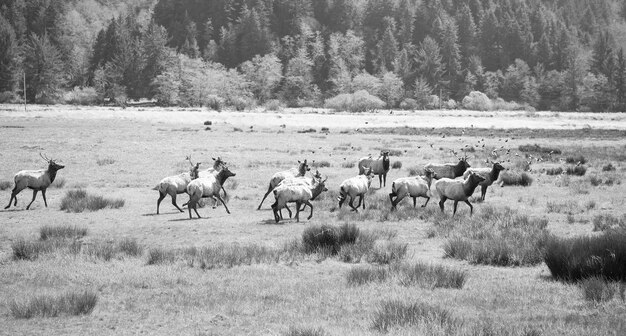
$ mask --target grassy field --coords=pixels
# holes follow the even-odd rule
[[[541,260],[496,264],[446,257],[446,247],[452,241],[492,233],[500,229],[494,239],[511,233],[539,241],[542,234],[570,237],[594,234],[594,221],[622,217],[626,182],[626,125],[621,114],[603,114],[593,118],[551,114],[538,117],[503,113],[483,119],[501,119],[502,127],[479,128],[481,116],[472,114],[473,127],[444,129],[446,116],[436,125],[419,122],[404,114],[397,127],[377,122],[376,115],[308,114],[299,119],[297,113],[247,114],[234,118],[225,112],[159,110],[151,121],[150,112],[138,109],[38,107],[24,113],[14,106],[2,106],[0,113],[0,201],[8,203],[14,173],[20,170],[45,168],[40,151],[67,167],[57,174],[59,182],[47,190],[48,209],[39,195],[29,211],[24,210],[33,195],[28,189],[18,195],[18,207],[0,211],[0,335],[89,334],[106,335],[155,334],[216,335],[626,335],[626,306],[622,293],[601,301],[588,301],[579,284],[555,281]],[[456,162],[452,152],[465,148],[472,167],[487,166],[486,158],[501,159],[510,172],[522,173],[527,153],[544,159],[530,164],[531,186],[490,186],[484,203],[474,200],[474,220],[469,221],[469,208],[461,203],[456,216],[451,220],[452,202],[446,204],[446,214],[440,215],[436,197],[424,208],[413,209],[410,198],[398,204],[398,212],[391,212],[388,196],[393,179],[406,176],[429,162]],[[212,166],[211,157],[221,156],[237,175],[227,182],[229,216],[223,207],[198,209],[203,219],[188,220],[188,212],[179,213],[166,198],[161,205],[161,215],[155,215],[158,192],[151,189],[164,177],[186,171],[188,154],[204,168]],[[315,209],[311,221],[302,214],[300,223],[287,219],[276,225],[270,207],[272,195],[256,210],[274,172],[290,168],[305,159],[316,162],[330,190],[313,203]],[[356,161],[367,154],[377,155],[382,148],[392,150],[391,162],[402,162],[388,174],[386,187],[380,188],[376,177],[366,198],[368,209],[357,214],[337,207],[338,184],[357,174]],[[361,232],[362,245],[372,250],[356,258],[358,248],[344,248],[333,256],[327,249],[305,254],[298,245],[305,230],[322,225],[340,226],[353,223]],[[62,198],[78,188],[116,204],[97,211],[61,211]],[[584,157],[585,175],[545,174],[546,169],[574,166],[565,161],[569,157],[579,160]],[[439,286],[436,277],[456,277],[455,286]],[[502,227],[500,217],[515,218],[512,229]],[[531,225],[538,235],[527,234],[519,223]],[[559,149],[562,154],[551,156],[541,148]],[[539,124],[543,127],[526,129],[525,119]],[[536,145],[533,152],[520,151],[520,146]],[[15,254],[15,248],[31,257],[19,259]],[[579,129],[580,122],[599,125]],[[397,258],[390,253],[407,247]],[[179,206],[189,198],[179,194]],[[384,121],[394,122],[385,111]],[[495,148],[499,157],[489,156]],[[274,121],[254,123],[263,118]]]

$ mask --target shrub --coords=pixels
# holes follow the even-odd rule
[[[143,252],[143,247],[138,243],[136,239],[129,238],[125,238],[118,242],[118,244],[117,249],[123,253],[129,256],[134,256],[132,257],[140,256]]]
[[[448,310],[435,306],[424,303],[406,303],[399,301],[384,301],[375,314],[372,327],[376,330],[382,332],[387,332],[391,327],[414,326],[420,326],[428,329],[433,328],[444,331],[444,334],[450,334],[457,328],[459,323]]]
[[[124,206],[125,201],[122,199],[110,199],[99,196],[90,195],[83,189],[73,190],[67,191],[61,202],[60,209],[69,212],[79,213],[80,212],[84,212],[85,210],[94,211],[100,210],[106,208],[116,209]]]
[[[579,154],[580,155],[568,156],[566,158],[566,163],[573,164],[583,164],[587,162],[587,161],[583,156]]]
[[[609,301],[613,298],[616,290],[614,285],[602,277],[594,276],[587,278],[583,279],[579,284],[584,296],[585,300],[594,302],[595,303],[599,303]]]
[[[616,217],[610,214],[599,214],[601,215],[596,215],[593,219],[594,226],[593,231],[605,231],[613,229],[617,229],[619,228],[626,229],[626,214],[622,215],[621,218]]]
[[[406,98],[400,103],[399,107],[403,110],[415,110],[419,108],[418,103],[415,99],[410,98]]]
[[[391,167],[393,169],[401,169],[402,167],[402,162],[398,161],[394,161]]]
[[[370,94],[363,89],[352,94],[340,94],[325,101],[325,108],[331,108],[338,111],[361,112],[373,111],[384,107],[385,103],[379,98]]]
[[[602,167],[602,171],[607,172],[611,171],[615,171],[616,169],[611,163],[607,163],[609,164],[605,165]]]
[[[573,166],[567,167],[567,169],[565,171],[567,175],[572,175],[581,176],[585,175],[586,171],[587,170],[585,166],[579,165],[581,166]]]
[[[97,259],[101,259],[105,261],[110,261],[115,254],[116,250],[114,244],[110,242],[103,242],[99,241],[90,244],[86,246],[85,253],[88,255]]]
[[[28,298],[27,300],[19,302],[16,298],[9,304],[12,317],[28,319],[36,316],[47,317],[56,317],[60,315],[86,315],[92,312],[98,300],[97,292],[89,290],[75,291],[69,292],[59,295],[40,295]]]
[[[483,207],[479,213],[468,219],[447,218],[436,220],[435,227],[442,234],[450,236],[443,248],[446,256],[471,262],[477,264],[484,264],[500,266],[513,266],[536,265],[542,261],[543,251],[548,233],[546,229],[548,220],[543,219],[531,218],[525,215],[521,215],[509,208],[499,209],[492,207]]]
[[[172,251],[166,250],[162,248],[151,248],[148,252],[147,265],[154,265],[166,263],[172,263],[175,258],[175,253]]]
[[[268,100],[264,105],[266,109],[266,110],[273,111],[282,111],[284,108],[285,107],[280,100],[276,99],[271,99],[273,100]]]
[[[0,190],[3,190],[1,191],[8,189],[12,186],[12,182],[8,181],[0,181]]]
[[[14,241],[11,245],[13,253],[13,258],[17,260],[36,260],[40,255],[53,252],[64,248],[68,248],[70,252],[76,253],[80,252],[80,242],[72,240],[56,239],[33,241],[28,241],[22,238],[21,238]]]
[[[538,153],[555,154],[561,154],[561,150],[557,148],[541,146],[537,144],[532,145],[528,144],[529,145],[521,145],[518,147],[519,151],[524,152],[534,152]]]
[[[462,288],[466,281],[467,273],[463,271],[454,269],[439,265],[432,265],[421,263],[417,263],[413,265],[402,265],[397,267],[400,279],[400,283],[406,286],[417,284],[422,287],[429,288],[454,288],[458,289]]]
[[[554,278],[565,281],[576,281],[595,276],[601,276],[608,280],[626,281],[626,231],[606,231],[596,236],[585,236],[570,238],[560,238],[552,236],[547,241],[544,260]]]
[[[546,169],[546,174],[552,176],[557,175],[561,175],[563,172],[564,171],[562,167],[553,167],[555,168],[550,168]]]
[[[406,255],[408,251],[408,244],[397,243],[393,242],[387,242],[387,243],[380,245],[374,247],[374,248],[368,256],[367,261],[371,263],[384,264],[389,264],[403,259]]]
[[[413,167],[409,169],[409,176],[415,176],[420,175],[424,173],[423,169],[418,167]]]
[[[469,95],[464,97],[462,101],[462,106],[467,109],[472,110],[485,111],[489,111],[493,109],[493,104],[491,100],[484,93],[477,91],[472,91]]]
[[[520,186],[528,186],[532,185],[533,181],[532,176],[525,172],[505,171],[501,173],[501,178],[503,185],[507,186],[511,186],[515,185]]]
[[[68,104],[77,105],[95,105],[99,103],[99,98],[95,88],[91,87],[86,87],[82,88],[78,87],[74,87],[72,91],[66,92],[63,97],[64,103]]]
[[[104,158],[102,159],[98,159],[96,162],[99,166],[110,165],[115,163],[116,161],[115,159],[109,158]]]
[[[344,162],[343,162],[341,166],[343,167],[341,168],[354,168],[355,164],[354,162],[350,162],[346,161]]]
[[[592,186],[598,186],[602,184],[602,179],[596,175],[591,175],[593,176],[589,176],[588,180]]]
[[[45,225],[40,228],[40,240],[44,240],[56,238],[70,238],[74,239],[83,237],[87,235],[87,228],[83,227],[79,227],[75,225],[63,225],[53,226]]]

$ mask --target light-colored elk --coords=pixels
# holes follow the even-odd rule
[[[205,170],[199,171],[198,174],[198,178],[202,178],[207,177],[210,175],[212,175],[216,176],[223,167],[227,165],[227,162],[223,161],[219,156],[216,158],[211,158],[215,161],[214,162],[213,166]],[[216,198],[213,198],[214,205],[213,206],[214,208],[220,205]],[[222,190],[224,194],[224,199],[228,200],[226,191],[223,185],[222,186]],[[187,203],[184,203],[183,206],[187,206]]]
[[[56,163],[55,160],[49,159],[40,152],[40,156],[48,163],[48,168],[39,170],[23,170],[18,172],[14,177],[14,181],[15,185],[12,191],[9,203],[4,209],[8,209],[13,201],[15,207],[17,204],[17,195],[24,189],[29,188],[33,190],[33,196],[31,201],[26,208],[28,210],[34,201],[38,191],[41,191],[44,201],[45,206],[47,207],[46,190],[55,179],[58,170],[62,169],[65,167]]]
[[[226,204],[220,195],[220,190],[227,179],[232,176],[236,176],[237,175],[229,170],[228,166],[224,166],[220,172],[215,176],[210,174],[208,177],[195,179],[188,184],[187,191],[190,197],[188,204],[189,217],[192,218],[192,214],[191,210],[193,209],[198,217],[201,218],[197,210],[197,206],[200,199],[203,198],[213,197],[218,199],[224,206],[227,213],[231,214]]]
[[[389,151],[381,151],[380,156],[376,159],[374,159],[370,156],[361,158],[358,162],[359,174],[363,175],[369,167],[374,175],[378,175],[379,179],[379,187],[386,186],[386,177],[390,167]]]
[[[358,212],[358,209],[361,204],[363,205],[363,209],[365,209],[365,204],[364,197],[370,187],[373,176],[372,170],[373,169],[369,168],[365,175],[359,175],[348,179],[342,182],[340,186],[340,194],[338,198],[339,204],[339,208],[341,208],[347,197],[350,197],[349,205],[352,209],[354,211]],[[353,205],[353,201],[359,195],[359,202],[356,207]]]
[[[470,208],[470,217],[473,213],[473,207],[468,200],[468,199],[473,193],[478,184],[484,180],[484,178],[474,173],[470,173],[466,180],[458,180],[446,178],[439,179],[435,182],[434,186],[440,197],[439,205],[443,213],[444,209],[444,204],[447,199],[450,199],[454,201],[454,206],[453,215],[456,213],[458,201],[464,201]]]
[[[392,210],[395,209],[397,204],[403,199],[408,196],[412,198],[414,207],[416,207],[416,197],[422,197],[426,198],[426,202],[421,207],[425,207],[429,201],[431,196],[431,192],[430,188],[433,179],[436,175],[433,170],[427,169],[424,176],[407,177],[396,179],[392,184],[392,192],[388,194],[392,205]]]
[[[484,202],[485,199],[487,188],[499,179],[500,175],[500,172],[506,169],[498,162],[493,162],[492,168],[471,168],[466,171],[463,176],[467,178],[471,172],[479,175],[485,179],[484,181],[479,184],[481,187],[481,198]]]
[[[280,182],[287,178],[297,177],[301,177],[305,176],[306,172],[310,170],[310,168],[307,163],[307,159],[302,162],[298,161],[299,164],[297,168],[292,168],[288,170],[275,173],[272,177],[269,184],[268,189],[265,194],[257,209],[260,210],[263,203],[267,196],[271,193],[273,189],[277,187]]]
[[[322,176],[316,168],[315,174],[311,176],[303,176],[287,178],[280,182],[277,187],[283,185],[287,186],[292,185],[303,185],[307,186],[312,187],[315,182],[321,180]],[[283,207],[286,208],[289,214],[290,219],[292,217],[292,213],[289,207],[286,205]],[[280,217],[282,220],[282,209],[279,210]],[[305,206],[299,211],[303,211],[306,206]]]
[[[444,164],[430,163],[424,166],[424,171],[429,170],[427,169],[433,170],[436,175],[436,179],[445,178],[453,179],[457,177],[463,176],[464,172],[471,167],[467,160],[467,156],[459,158],[459,162],[455,164],[449,164],[451,163]]]
[[[184,211],[176,204],[176,195],[179,194],[185,193],[188,185],[191,181],[197,179],[199,174],[199,167],[200,163],[193,164],[189,155],[186,159],[190,164],[190,171],[177,175],[164,178],[152,189],[159,191],[159,197],[157,201],[157,214],[159,214],[159,208],[162,201],[167,195],[171,196],[172,203],[180,212]]]
[[[304,204],[303,211],[307,205],[312,209],[307,219],[311,220],[313,212],[313,205],[309,202],[320,195],[323,191],[328,191],[325,185],[326,179],[313,179],[312,184],[307,183],[291,184],[287,183],[281,184],[272,190],[276,201],[271,205],[274,215],[275,220],[277,224],[282,217],[278,214],[281,209],[286,207],[287,203],[296,203],[296,214],[295,219],[299,222],[300,205]]]

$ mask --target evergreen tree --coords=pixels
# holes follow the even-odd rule
[[[448,92],[456,92],[458,88],[457,87],[459,73],[461,69],[459,45],[458,46],[457,25],[453,18],[443,13],[435,22],[435,26],[434,31],[437,35],[437,40],[439,44],[442,61],[445,70],[443,74],[443,81],[449,84],[445,87]]]
[[[416,75],[419,77],[423,77],[432,88],[437,91],[445,87],[446,83],[443,82],[443,76],[445,72],[445,66],[443,63],[439,46],[435,40],[428,36],[427,36],[418,48],[415,61],[417,68]]]
[[[312,84],[313,78],[312,69],[313,63],[309,57],[305,48],[300,48],[295,57],[288,62],[285,72],[285,77],[282,89],[282,97],[289,106],[303,106],[312,103],[317,97],[317,88]]]
[[[547,34],[543,34],[541,38],[538,43],[536,57],[536,63],[543,64],[545,68],[549,70],[553,69],[552,61],[553,57],[552,48]]]
[[[15,81],[15,71],[17,52],[17,45],[15,33],[13,28],[5,17],[0,12],[0,93],[7,91],[11,91],[14,89]]]
[[[272,98],[275,91],[283,77],[282,74],[282,66],[278,57],[272,54],[266,54],[268,55],[261,56],[257,55],[250,61],[244,62],[241,66],[242,73],[251,84],[251,89],[257,99],[262,103],[263,103]]]
[[[167,31],[163,27],[151,22],[148,27],[146,32],[141,42],[142,46],[142,53],[146,63],[141,71],[142,84],[141,86],[143,89],[140,95],[150,98],[157,94],[151,84],[158,76],[166,70],[171,57],[171,52],[166,45],[168,40]]]
[[[413,28],[415,16],[415,8],[410,0],[400,0],[397,10],[396,16],[398,24],[398,41],[401,47],[412,42],[413,34]]]
[[[63,72],[63,64],[58,50],[51,42],[47,35],[39,36],[33,33],[28,40],[24,48],[24,68],[26,79],[26,84],[27,98],[29,102],[40,103],[47,103],[54,102],[59,96],[61,87],[64,83]]]
[[[616,58],[616,62],[615,71],[613,76],[615,83],[615,89],[616,103],[615,110],[620,111],[626,110],[626,59],[623,48],[620,48],[617,54]]]
[[[432,88],[425,79],[420,77],[415,80],[414,87],[414,98],[417,104],[420,109],[425,109],[431,100],[431,95],[434,93]]]
[[[483,64],[488,71],[498,70],[501,66],[502,54],[502,47],[500,37],[500,27],[493,10],[484,14],[481,19],[480,26],[479,43]]]
[[[386,17],[384,20],[384,31],[380,40],[377,45],[377,53],[376,70],[381,73],[387,70],[393,70],[393,64],[396,58],[398,50],[398,44],[395,38],[395,20],[391,17]]]
[[[613,50],[614,42],[612,36],[608,31],[600,33],[593,47],[591,63],[591,71],[595,74],[602,74],[610,80],[612,79],[614,65]]]
[[[477,40],[476,26],[473,20],[472,14],[469,6],[465,3],[461,8],[456,17],[456,21],[458,25],[458,37],[459,51],[461,55],[461,62],[462,66],[467,66],[470,57],[478,53]]]

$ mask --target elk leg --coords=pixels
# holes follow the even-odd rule
[[[184,212],[176,203],[176,193],[174,193],[170,195],[171,197],[172,203],[180,212]]]
[[[481,198],[484,202],[485,198],[487,189],[487,186],[481,186]]]
[[[38,190],[34,189],[33,190],[33,196],[31,201],[26,208],[28,211],[29,209],[29,208],[34,201],[36,197]]]
[[[413,201],[414,209],[416,206],[416,197],[412,197]]]
[[[263,203],[266,198],[273,189],[270,184],[270,187],[269,185],[268,189],[263,198],[257,209],[258,210],[260,210]]]
[[[360,196],[359,204],[363,203],[362,204],[364,210],[365,208],[365,201],[364,194]]]
[[[355,208],[353,204],[354,199],[351,195],[350,197],[350,201],[348,205],[352,208],[352,211],[358,212],[358,209],[357,209],[360,204]]]
[[[457,209],[458,201],[455,200],[454,203],[453,217],[455,214]]]
[[[227,206],[224,201],[219,194],[219,192],[216,196],[219,201],[223,204],[225,208],[227,213],[230,214],[230,212]]]
[[[272,205],[273,215],[274,213],[274,218],[276,222],[277,224],[281,218],[280,217],[278,214],[278,210],[276,208],[276,203]]]
[[[474,215],[473,214],[473,207],[467,199],[465,202],[465,203],[468,204],[469,208],[470,206],[470,216]]]
[[[383,183],[386,188],[386,172],[383,176]]]
[[[442,212],[444,211],[444,204],[447,199],[445,196],[442,196],[439,202],[439,206]]]
[[[296,202],[296,215],[295,217],[297,222],[299,222],[299,218],[300,206],[301,203],[300,202]]]
[[[44,201],[45,207],[47,207],[46,192],[46,189],[42,189],[41,192],[42,192],[42,196]]]
[[[164,193],[158,192],[160,193],[159,198],[157,201],[157,214],[159,214],[159,210],[160,204],[162,201],[166,196],[166,194]]]
[[[306,207],[307,204],[311,209],[310,214],[307,219],[310,220],[312,218],[313,212],[313,207],[311,203],[309,202],[311,201],[307,201],[306,200],[305,205],[303,208],[303,212]]]
[[[379,189],[383,187],[382,182],[382,174],[377,176],[379,176]]]
[[[430,199],[430,197],[426,197],[426,201],[422,207],[426,207],[426,206]]]

